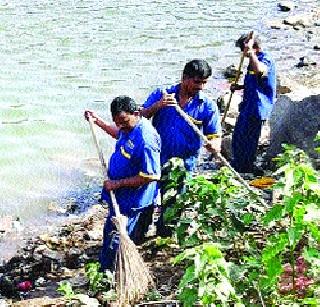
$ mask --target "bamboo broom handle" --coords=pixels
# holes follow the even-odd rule
[[[246,181],[242,178],[238,172],[236,172],[226,159],[219,153],[217,153],[218,158],[219,158],[226,167],[229,168],[234,175],[243,185],[247,190],[256,195],[259,196],[259,201],[265,206],[267,205],[266,204],[262,199],[261,200],[259,195],[257,195],[256,191],[251,188]],[[208,144],[209,142],[208,138],[204,135],[200,129],[194,124],[190,118],[181,108],[178,104],[170,105],[170,106],[174,106],[177,111],[186,121],[205,144]]]
[[[98,154],[103,170],[103,174],[105,179],[107,179],[108,178],[107,173],[107,166],[101,149],[98,141],[95,129],[95,125],[93,121],[91,116],[89,116],[88,120],[89,122],[92,135]],[[116,199],[115,195],[113,191],[110,191],[110,193],[112,205],[115,211],[115,214],[117,218],[121,216],[119,206]]]
[[[242,52],[238,68],[234,83],[237,84],[240,78],[242,67],[244,60],[245,55],[244,52]],[[228,102],[225,109],[221,122],[221,124],[224,124],[226,116],[230,107],[232,98],[234,92],[231,91]],[[251,31],[248,35],[249,40],[250,39],[253,38],[253,31]]]

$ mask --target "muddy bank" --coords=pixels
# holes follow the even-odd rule
[[[61,226],[51,233],[46,233],[29,240],[24,248],[18,251],[14,257],[0,268],[0,302],[5,306],[71,306],[79,306],[76,300],[71,303],[58,293],[57,289],[62,281],[69,281],[74,291],[87,296],[89,283],[85,273],[85,263],[98,260],[102,239],[104,219],[108,210],[97,203],[85,213]],[[156,285],[156,296],[151,295],[148,299],[175,300],[174,294],[183,271],[178,268],[173,268],[169,259],[178,254],[179,250],[174,245],[166,246],[157,246],[155,238],[149,237],[148,241],[138,248],[151,269]],[[102,299],[98,296],[96,300],[85,306],[103,305]]]
[[[66,224],[56,228],[53,232],[40,235],[27,241],[26,246],[18,251],[15,257],[14,257],[0,268],[0,292],[2,296],[11,299],[9,305],[16,301],[27,299],[40,298],[45,296],[53,298],[61,297],[56,291],[58,282],[62,280],[71,280],[75,288],[80,288],[88,283],[84,279],[84,264],[89,260],[97,260],[102,241],[102,231],[106,209],[98,205],[92,207],[85,213],[76,218],[71,218]]]

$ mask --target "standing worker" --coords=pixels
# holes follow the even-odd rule
[[[221,127],[220,116],[217,104],[207,97],[202,91],[212,73],[211,66],[204,60],[196,59],[189,62],[185,65],[180,83],[169,87],[165,89],[158,88],[150,94],[143,106],[142,115],[148,118],[152,118],[152,123],[160,135],[162,144],[161,149],[161,163],[162,167],[170,158],[177,157],[183,159],[185,167],[187,171],[194,171],[202,144],[200,139],[193,129],[177,111],[175,108],[169,105],[178,103],[181,108],[202,131],[210,141],[206,146],[207,150],[213,153],[220,152],[221,142]],[[161,236],[166,236],[171,235],[171,230],[164,225],[163,215],[166,208],[163,208],[157,224],[157,234]],[[161,193],[163,195],[166,182],[162,182]]]
[[[249,63],[243,85],[231,84],[231,91],[244,89],[242,102],[239,105],[239,115],[234,130],[232,140],[232,152],[233,154],[232,165],[236,171],[243,173],[252,172],[257,150],[259,138],[261,133],[262,126],[269,117],[276,99],[276,71],[274,62],[270,55],[266,53],[262,50],[260,39],[256,36],[249,39],[247,35],[242,35],[236,42],[236,47],[239,47],[245,56],[249,58]]]
[[[209,79],[212,73],[212,69],[205,60],[195,59],[186,64],[183,71],[181,82],[164,90],[159,88],[152,92],[143,105],[142,115],[148,118],[153,117],[152,122],[154,126],[160,135],[162,144],[161,151],[161,165],[165,164],[170,158],[175,157],[183,159],[185,166],[188,171],[193,171],[195,168],[200,149],[202,145],[200,138],[189,125],[170,104],[178,103],[181,108],[189,115],[192,120],[203,132],[211,142],[207,145],[207,149],[212,152],[220,152],[221,142],[220,136],[221,132],[220,116],[218,108],[216,104],[204,94],[203,90]]]
[[[96,125],[117,140],[114,151],[109,161],[108,170],[108,179],[103,182],[102,199],[109,205],[109,209],[104,228],[104,237],[102,250],[100,258],[101,268],[104,269],[114,270],[115,258],[119,243],[115,225],[112,223],[112,219],[115,215],[114,209],[112,205],[109,191],[114,191],[116,199],[120,209],[120,213],[128,218],[127,229],[130,238],[135,244],[139,244],[143,242],[145,234],[152,219],[153,208],[158,194],[158,185],[157,181],[160,180],[161,171],[160,164],[160,137],[149,121],[140,117],[137,106],[134,100],[127,96],[120,96],[113,99],[111,106],[111,113],[115,126],[107,123],[98,116],[93,111],[85,111],[85,119],[91,117]]]

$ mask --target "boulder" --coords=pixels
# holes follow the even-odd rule
[[[279,96],[272,113],[270,121],[270,130],[271,137],[270,142],[270,146],[267,152],[267,155],[269,159],[276,156],[278,153],[282,152],[281,144],[286,143],[295,145],[305,151],[316,163],[316,167],[320,159],[320,155],[314,151],[316,144],[314,140],[320,128],[320,88],[315,88],[311,89],[303,86],[296,85],[295,88],[292,88],[292,92],[284,95]]]
[[[235,79],[235,78],[237,74],[237,69],[233,63],[232,65],[231,65],[227,67],[226,68],[224,72],[224,76],[229,79]],[[241,73],[242,75],[242,72]]]
[[[295,26],[299,25],[304,28],[305,27],[310,27],[314,24],[313,17],[311,14],[298,14],[300,15],[295,15],[289,16],[285,19],[283,21],[284,24],[288,25]]]
[[[221,145],[221,152],[224,157],[228,160],[231,160],[232,156],[232,148],[231,144],[232,140],[232,136],[231,134],[224,137],[223,137]]]
[[[312,66],[316,66],[317,64],[317,62],[310,58],[306,56],[304,56],[299,58],[299,62],[296,65],[296,67],[300,68],[303,67]]]
[[[237,117],[239,112],[238,113],[239,104],[241,103],[242,97],[240,94],[241,91],[237,91],[233,93],[230,104],[227,114],[227,116],[231,118],[235,118]],[[222,115],[225,110],[227,104],[228,104],[230,97],[231,92],[229,91],[228,93],[224,94],[221,98],[221,109],[223,110]]]
[[[278,6],[281,12],[282,11],[286,12],[292,10],[293,10],[293,9],[295,6],[293,2],[291,1],[282,1],[278,3]]]

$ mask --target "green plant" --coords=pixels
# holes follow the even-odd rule
[[[75,292],[73,291],[71,283],[67,281],[64,281],[60,283],[58,289],[57,287],[57,291],[63,295],[67,300],[71,300],[75,298],[76,296]]]
[[[174,230],[178,243],[182,248],[198,246],[204,243],[218,243],[221,249],[225,251],[228,260],[240,264],[238,265],[233,264],[233,272],[237,267],[239,272],[241,271],[246,272],[245,280],[240,277],[237,286],[239,289],[238,293],[244,296],[253,292],[257,296],[256,286],[254,282],[257,278],[261,269],[261,262],[255,267],[241,260],[241,256],[258,256],[259,252],[259,247],[256,242],[255,233],[258,228],[261,217],[266,209],[262,208],[256,195],[249,192],[234,178],[230,170],[224,167],[215,173],[208,176],[199,176],[192,178],[186,179],[184,192],[176,196],[175,201],[172,207],[167,209],[165,216],[166,220],[175,225]]]
[[[260,281],[261,286],[266,292],[275,291],[278,286],[277,284],[284,269],[283,263],[288,260],[290,265],[291,291],[294,297],[299,294],[299,285],[297,277],[297,269],[299,269],[297,259],[304,249],[306,254],[311,250],[315,250],[319,249],[320,237],[319,225],[320,219],[320,194],[319,175],[313,168],[307,156],[302,150],[298,149],[291,145],[284,145],[285,152],[275,159],[280,167],[275,175],[283,175],[279,180],[278,184],[273,187],[280,192],[280,202],[274,204],[274,205],[265,216],[263,220],[266,225],[273,227],[277,226],[276,231],[268,237],[266,246],[263,250],[261,259],[265,270],[264,275]],[[319,259],[319,253],[315,256]]]
[[[284,145],[284,153],[276,158],[279,169],[274,175],[278,178],[277,184],[273,186],[274,195],[279,195],[277,200],[269,208],[261,207],[257,197],[243,188],[228,169],[222,168],[212,176],[198,176],[191,178],[184,177],[182,189],[181,186],[181,168],[176,168],[169,184],[167,199],[171,201],[172,206],[167,209],[165,219],[174,226],[174,233],[180,248],[188,248],[175,258],[175,262],[186,268],[179,285],[179,298],[185,306],[193,306],[197,301],[204,305],[213,304],[228,306],[241,302],[247,306],[292,306],[301,305],[318,306],[320,299],[320,198],[319,173],[315,170],[304,152],[290,145]],[[319,132],[316,140],[320,140]],[[224,251],[225,259],[220,251]],[[159,245],[166,245],[164,241]]]
[[[171,243],[172,245],[174,242],[174,240],[172,238],[168,237],[163,238],[161,237],[157,237],[155,243],[157,247],[169,247]]]
[[[245,306],[240,304],[240,300],[237,296],[234,288],[231,283],[229,276],[229,271],[230,265],[225,260],[219,248],[216,244],[205,243],[203,244],[186,250],[174,258],[173,264],[185,262],[187,266],[185,273],[179,283],[179,292],[178,296],[185,307],[192,306],[199,300],[205,306],[217,303],[221,306],[230,306],[231,303],[236,303],[236,306]]]
[[[85,269],[86,277],[88,278],[89,282],[89,288],[90,294],[94,296],[97,292],[101,291],[105,292],[110,290],[112,285],[114,281],[114,277],[112,273],[109,271],[101,272],[100,267],[101,269],[100,263],[98,262],[90,262],[86,264]]]
[[[152,289],[145,295],[144,300],[149,301],[153,301],[160,300],[162,297],[160,293],[156,289]]]
[[[226,168],[222,168],[210,177],[200,176],[186,180],[185,191],[177,196],[175,202],[172,207],[168,208],[165,214],[165,219],[170,223],[175,224],[175,231],[178,241],[181,246],[193,246],[204,242],[217,241],[219,238],[219,243],[227,245],[234,241],[235,236],[244,232],[259,216],[261,209],[256,199],[256,195],[251,195],[241,184],[234,180],[231,172]]]

